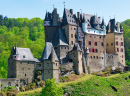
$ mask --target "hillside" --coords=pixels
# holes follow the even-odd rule
[[[130,65],[130,42],[129,44],[130,40],[130,19],[127,20],[123,22],[122,23],[124,30],[124,40],[125,44],[124,42],[125,48],[125,53],[126,63],[129,67]]]
[[[129,96],[130,92],[130,72],[126,72],[128,73],[118,74],[117,74],[107,77],[100,77],[92,75],[87,75],[75,81],[65,83],[61,83],[57,86],[62,88],[64,92],[64,94],[71,96],[82,96],[80,95],[85,96]],[[16,95],[19,96],[37,96],[41,94],[40,91],[41,93],[41,88],[35,90],[24,92],[20,92]],[[44,96],[44,94],[41,95]]]
[[[45,40],[44,32],[44,28],[43,24],[44,20],[42,20],[39,18],[33,18],[30,20],[26,18],[11,18],[3,17],[1,14],[0,16],[0,78],[7,78],[7,71],[8,59],[11,53],[12,48],[16,45],[15,44],[19,47],[30,48],[35,58],[40,58],[42,54],[44,47],[45,43],[44,38]]]

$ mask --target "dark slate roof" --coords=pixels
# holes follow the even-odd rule
[[[31,50],[28,48],[24,48],[14,47],[14,55],[17,54],[18,56],[18,61],[35,61],[35,59],[32,54]]]
[[[116,21],[115,18],[114,19],[110,19],[109,23],[110,21],[110,28],[111,32],[115,32],[117,29]],[[108,22],[107,31],[108,33],[109,24]]]
[[[83,18],[82,23],[85,22],[87,23],[87,27],[90,28],[94,28],[94,24],[99,25],[99,29],[103,29],[101,27],[101,21],[100,20],[96,15],[86,14],[83,13]]]
[[[73,49],[73,50],[82,51],[78,43],[75,43]]]
[[[50,60],[50,58],[49,58],[52,52],[52,48],[53,46],[51,42],[46,42],[46,44],[42,55],[41,60]],[[59,61],[55,52],[54,50],[55,56],[55,60]]]
[[[54,46],[59,45],[68,45],[65,34],[63,32],[61,29],[59,29],[54,40],[53,44]]]
[[[70,24],[71,25],[77,25],[76,22],[75,18],[74,18],[73,14],[71,14],[70,10],[69,10],[65,8],[64,9],[63,18],[62,25]]]
[[[46,11],[45,20],[43,21],[49,21],[48,14]]]
[[[104,17],[102,20],[102,24],[100,25],[104,26],[105,25],[104,21]]]

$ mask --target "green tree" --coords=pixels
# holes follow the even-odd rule
[[[63,89],[62,88],[57,86],[57,83],[55,83],[55,79],[53,78],[54,79],[49,80],[51,79],[47,79],[45,83],[45,87],[43,87],[42,92],[42,96],[62,96],[63,94]]]

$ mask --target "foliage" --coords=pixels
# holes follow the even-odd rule
[[[55,79],[54,78],[50,80],[51,79],[48,79],[46,80],[45,87],[43,87],[42,92],[42,96],[62,96],[63,95],[63,91],[62,88],[58,87],[57,84],[56,82],[55,84]]]
[[[126,63],[129,67],[130,65],[130,42],[129,44],[130,40],[130,19],[128,19],[123,22],[122,23],[124,30],[124,41],[125,51],[125,55]]]
[[[129,96],[130,92],[129,83],[130,85],[130,72],[127,72],[123,73],[123,72],[119,74],[115,74],[107,77],[102,77],[91,75],[87,75],[74,81],[62,83],[59,84],[58,87],[62,88],[64,92],[64,95],[67,96]],[[40,94],[40,92],[41,88],[34,90],[25,92],[21,92],[16,95],[20,96],[39,96]],[[45,96],[47,95],[42,95]]]
[[[7,18],[7,16],[3,17],[4,16],[0,15],[0,55],[0,78],[7,78],[7,71],[8,59],[11,53],[12,48],[16,45],[15,44],[19,47],[30,48],[35,58],[40,58],[42,54],[45,43],[44,30],[44,25],[43,27],[44,21],[39,18],[33,18],[30,20],[27,18]]]
[[[117,77],[110,78],[106,78],[95,76],[94,76],[88,80],[84,81],[85,82],[80,82],[76,84],[70,84],[67,86],[63,87],[64,93],[65,94],[68,96],[82,96],[80,95],[85,96],[128,96],[130,93],[129,82],[130,84],[130,71],[129,73],[121,74]]]

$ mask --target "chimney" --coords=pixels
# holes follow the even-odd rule
[[[121,23],[117,22],[117,31],[120,32],[120,24]]]
[[[73,9],[70,9],[70,12],[73,16]]]
[[[80,19],[80,12],[77,12],[77,18]]]

